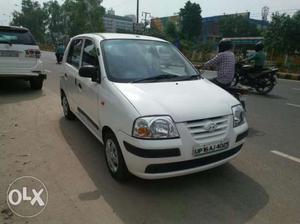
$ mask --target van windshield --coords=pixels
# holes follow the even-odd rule
[[[172,44],[166,42],[143,40],[115,39],[117,40],[105,40],[101,43],[107,75],[110,80],[116,82],[146,82],[169,81],[173,81],[184,80],[199,77],[198,73],[194,68],[181,54]]]

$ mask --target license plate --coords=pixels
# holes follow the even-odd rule
[[[16,51],[0,51],[0,57],[19,57],[19,53]]]
[[[203,145],[199,146],[195,146],[193,150],[193,156],[196,157],[206,154],[207,154],[215,152],[224,150],[228,148],[229,148],[229,142],[227,141],[223,142],[222,142],[214,144]]]

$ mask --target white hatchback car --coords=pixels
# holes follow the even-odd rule
[[[32,89],[42,89],[44,79],[46,79],[46,75],[43,69],[43,65],[40,59],[41,53],[39,47],[28,29],[23,27],[5,26],[0,26],[0,78],[20,78],[29,81]]]
[[[239,153],[247,135],[248,127],[243,108],[238,100],[222,89],[202,77],[189,61],[170,43],[157,38],[137,35],[121,34],[84,34],[72,38],[68,45],[63,59],[65,71],[60,83],[62,105],[65,117],[71,119],[78,117],[87,127],[105,146],[105,156],[108,168],[113,177],[120,180],[126,178],[131,173],[141,178],[150,179],[165,178],[188,174],[212,168],[228,162]]]

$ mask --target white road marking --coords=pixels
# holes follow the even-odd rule
[[[296,157],[291,156],[287,154],[274,150],[270,152],[272,153],[282,157],[289,159],[296,162],[300,163],[300,159]]]
[[[295,107],[300,108],[300,105],[296,104],[288,103],[286,105]]]
[[[50,73],[53,71],[47,70],[45,68],[45,72]]]
[[[293,90],[300,91],[300,88],[292,88]]]

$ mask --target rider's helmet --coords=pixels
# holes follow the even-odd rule
[[[232,44],[231,40],[227,39],[222,39],[219,43],[218,47],[219,49],[219,53],[227,51],[232,49],[233,48],[233,44]]]
[[[258,52],[263,50],[264,48],[264,44],[262,42],[258,42],[255,46],[255,51]]]

